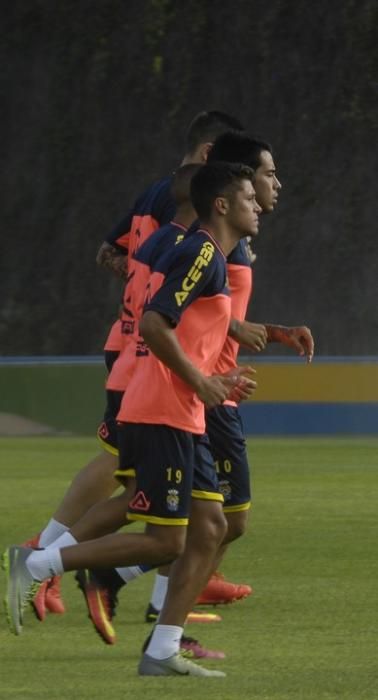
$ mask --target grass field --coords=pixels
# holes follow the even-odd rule
[[[106,647],[92,631],[81,597],[68,573],[62,587],[68,610],[66,616],[51,616],[41,625],[27,611],[23,635],[17,638],[9,633],[3,615],[0,621],[0,697],[5,700],[119,700],[130,697],[134,700],[213,698],[228,700],[321,700],[325,699],[378,700],[378,555],[378,439],[270,439],[256,439],[250,444],[255,500],[248,534],[231,548],[222,568],[229,579],[252,584],[256,593],[246,600],[220,610],[224,621],[213,625],[190,625],[187,632],[209,646],[225,650],[228,659],[208,664],[227,670],[227,679],[137,678],[136,671],[139,651],[149,629],[142,621],[153,579],[151,574],[124,589],[116,622],[119,640],[115,647]],[[0,519],[1,548],[33,534],[45,524],[73,475],[97,450],[95,440],[75,438],[16,439],[0,439],[1,466]],[[4,577],[1,573],[0,584],[4,591]]]

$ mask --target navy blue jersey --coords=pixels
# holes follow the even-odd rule
[[[163,253],[171,250],[179,240],[183,239],[186,229],[182,226],[173,222],[153,232],[135,253],[129,259],[127,279],[124,292],[121,320],[121,335],[123,340],[120,355],[113,366],[112,371],[107,381],[107,389],[114,391],[125,391],[134,367],[136,357],[144,356],[148,351],[143,339],[139,334],[139,321],[143,311],[143,307],[150,288],[149,284],[151,273],[155,266],[155,262]]]
[[[186,231],[184,227],[172,221],[151,234],[129,260],[128,272],[123,299],[122,326],[122,333],[128,335],[137,333],[138,325],[143,308],[151,272],[155,269],[157,261],[163,254],[171,251],[175,244],[183,239]]]
[[[153,231],[166,224],[173,219],[176,209],[176,204],[171,194],[172,176],[169,176],[155,182],[151,185],[139,196],[131,209],[128,213],[110,233],[106,240],[110,244],[122,252],[131,255]]]
[[[139,196],[131,210],[113,230],[105,241],[129,257],[127,274],[132,272],[130,262],[133,254],[144,241],[159,227],[168,223],[173,217],[176,209],[176,205],[171,194],[172,175],[153,183]],[[122,350],[124,338],[121,331],[122,327],[118,320],[113,325],[105,345],[106,349]]]
[[[133,254],[133,259],[148,265],[153,270],[156,265],[158,260],[163,254],[171,252],[174,246],[183,241],[186,235],[187,229],[174,221],[163,226],[153,233]]]
[[[232,265],[245,266],[250,268],[252,263],[252,254],[248,239],[247,237],[240,240],[239,242],[227,258],[227,263]]]
[[[157,312],[170,321],[182,350],[190,361],[205,375],[211,375],[223,346],[228,330],[231,311],[231,303],[226,283],[226,259],[217,243],[207,231],[201,230],[180,243],[170,251],[165,251],[155,261],[155,267],[149,280],[150,297],[143,310]],[[120,421],[140,423],[162,423],[195,433],[203,433],[205,429],[204,405],[191,387],[179,378],[146,347],[146,352],[138,356],[118,417]],[[148,265],[147,256],[143,262]]]
[[[178,323],[182,314],[188,306],[201,297],[213,297],[219,294],[230,296],[226,283],[226,273],[225,258],[217,243],[208,232],[202,229],[198,229],[195,235],[186,238],[173,248],[158,253],[156,246],[145,251],[150,257],[150,267],[152,274],[150,282],[151,299],[146,305],[144,310],[153,310],[163,314],[170,319],[174,326]]]

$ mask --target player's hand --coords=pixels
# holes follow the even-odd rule
[[[275,326],[267,326],[269,340],[279,342],[297,351],[300,356],[306,356],[307,362],[311,363],[314,353],[314,340],[309,328],[304,326],[295,327]]]
[[[244,321],[239,323],[232,336],[241,345],[247,347],[255,352],[259,352],[266,347],[268,340],[267,331],[265,325],[253,323],[248,321]]]
[[[203,377],[200,387],[196,391],[198,396],[208,408],[212,408],[217,405],[221,404],[228,398],[231,391],[238,384],[238,377],[233,377],[217,375],[214,375],[209,377]]]
[[[255,379],[256,371],[252,366],[249,365],[245,366],[239,366],[228,372],[226,376],[232,376],[236,378],[237,382],[236,384],[229,394],[228,399],[237,403],[248,400],[255,391],[257,387],[257,383]]]
[[[117,276],[126,279],[127,275],[127,257],[105,241],[100,247],[96,257],[96,262],[98,265],[110,270]]]

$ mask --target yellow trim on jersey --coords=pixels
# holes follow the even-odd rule
[[[213,492],[209,492],[198,490],[192,490],[191,495],[193,498],[205,500],[209,500],[218,501],[223,503],[224,502],[224,498],[222,494],[221,493]]]
[[[249,510],[251,507],[251,502],[246,503],[232,506],[225,506],[222,510],[226,513],[239,512]]]
[[[115,470],[113,474],[115,477],[120,476],[128,476],[135,477],[136,475],[136,470],[133,468],[132,468],[124,470],[120,469]]]
[[[119,456],[119,452],[118,448],[113,447],[107,443],[97,434],[97,438],[101,445],[104,450],[110,453],[115,456]]]
[[[188,518],[184,518],[178,519],[168,518],[138,514],[127,512],[127,520],[143,521],[147,523],[160,525],[179,526],[188,526]]]

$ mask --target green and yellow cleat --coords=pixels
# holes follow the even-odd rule
[[[138,674],[142,676],[186,676],[209,677],[215,677],[222,678],[227,675],[221,671],[207,669],[195,663],[179,654],[175,654],[169,658],[161,660],[155,659],[144,652],[138,668]]]
[[[41,583],[33,578],[26,565],[26,560],[30,556],[31,552],[30,548],[21,546],[11,546],[3,553],[3,568],[7,577],[7,589],[4,601],[5,609],[8,622],[11,631],[16,635],[20,635],[23,627],[23,616],[26,605],[32,600],[39,588]]]

